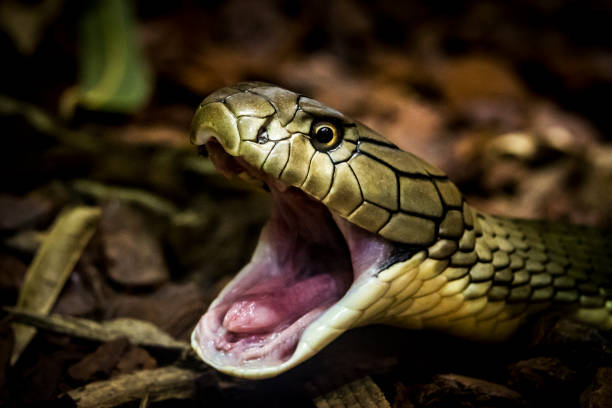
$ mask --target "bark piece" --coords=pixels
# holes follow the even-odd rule
[[[196,381],[202,373],[170,366],[151,370],[144,370],[120,376],[110,380],[95,382],[74,390],[70,390],[67,394],[76,402],[78,407],[85,408],[109,408],[132,401],[148,398],[149,402],[160,401],[170,399],[182,399],[195,397]]]

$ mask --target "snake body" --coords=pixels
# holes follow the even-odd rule
[[[612,329],[612,236],[605,231],[551,222],[514,219],[481,213],[468,205],[457,188],[441,170],[410,153],[403,151],[368,127],[308,97],[266,83],[248,82],[221,89],[207,97],[198,108],[192,123],[192,141],[197,144],[209,143],[213,139],[229,155],[257,171],[264,180],[298,190],[327,208],[341,230],[361,231],[390,250],[385,253],[387,257],[357,276],[344,295],[304,329],[291,356],[271,361],[265,357],[250,359],[219,356],[230,351],[208,346],[213,341],[200,329],[196,329],[192,338],[193,346],[204,360],[224,372],[250,378],[261,378],[279,374],[311,356],[347,329],[368,324],[382,323],[411,328],[436,329],[476,340],[501,340],[507,337],[531,314],[552,306],[563,306],[574,319],[605,330]],[[211,306],[209,314],[214,312],[232,292],[232,283]],[[321,127],[328,126],[339,133],[317,133]],[[238,275],[237,282],[251,272],[245,271]]]

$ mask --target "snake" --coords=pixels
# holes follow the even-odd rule
[[[269,192],[273,196],[269,219],[262,231],[251,259],[224,288],[198,322],[191,336],[192,347],[205,363],[226,374],[253,380],[274,377],[305,361],[349,329],[372,324],[384,324],[413,329],[435,330],[476,341],[504,341],[533,315],[547,309],[561,309],[569,318],[603,330],[612,329],[612,236],[609,231],[551,221],[520,219],[487,214],[470,206],[454,183],[437,167],[404,150],[365,125],[305,95],[263,82],[243,82],[214,91],[198,106],[191,124],[190,141],[206,154],[222,174],[244,180]]]

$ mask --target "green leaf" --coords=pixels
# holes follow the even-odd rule
[[[96,0],[90,4],[80,23],[81,50],[80,61],[80,77],[76,102],[87,109],[120,113],[132,113],[142,108],[150,99],[152,88],[152,75],[136,38],[136,26],[132,0]]]

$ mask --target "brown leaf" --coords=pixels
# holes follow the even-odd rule
[[[154,231],[143,215],[118,201],[113,201],[104,207],[100,228],[105,257],[109,276],[116,282],[129,287],[136,286],[155,286],[165,282],[169,279],[169,274],[163,258],[163,251]]]
[[[122,294],[117,296],[107,305],[106,318],[127,317],[152,322],[164,331],[179,339],[187,339],[200,317],[205,311],[207,305],[203,301],[202,291],[193,283],[186,284],[167,284],[149,295],[128,295]]]
[[[77,363],[69,367],[68,373],[74,380],[85,382],[89,382],[94,380],[105,379],[109,377],[111,372],[130,345],[128,338],[122,337],[117,339],[106,342],[101,345],[93,352],[87,355]]]
[[[69,368],[68,373],[75,380],[83,382],[90,382],[96,380],[104,379],[121,374],[125,374],[144,369],[151,369],[157,366],[156,360],[147,352],[142,348],[131,346],[129,341],[125,336],[102,344],[94,352],[87,355],[80,361]]]
[[[145,349],[138,347],[129,347],[117,364],[113,373],[113,375],[133,373],[132,372],[148,369],[152,369],[157,367],[157,362]]]

